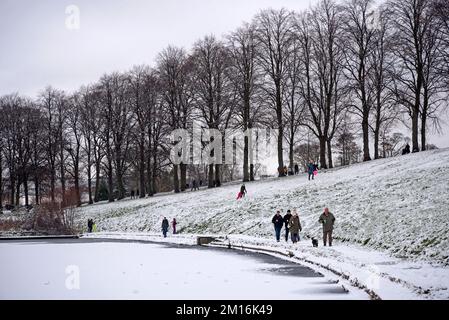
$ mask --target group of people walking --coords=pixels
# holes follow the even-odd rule
[[[167,236],[168,231],[169,227],[169,222],[167,218],[165,216],[162,221],[162,230],[164,238],[168,237]],[[172,222],[171,222],[173,234],[176,234],[177,232],[176,228],[177,224],[176,218],[173,218]]]
[[[272,219],[272,223],[274,224],[276,239],[279,243],[281,236],[281,230],[285,225],[285,241],[288,241],[289,235],[290,234],[292,243],[297,243],[300,239],[299,233],[302,229],[298,214],[297,213],[295,208],[292,215],[291,210],[287,210],[286,216],[282,216],[280,210],[278,210]]]
[[[302,227],[300,221],[297,211],[294,208],[293,213],[288,209],[287,212],[283,217],[279,209],[273,217],[272,220],[275,230],[275,235],[277,242],[280,242],[282,228],[285,227],[285,241],[287,242],[290,234],[291,240],[294,244],[301,240],[299,234],[302,230]],[[319,223],[322,224],[323,232],[323,243],[325,247],[328,243],[332,247],[332,234],[333,228],[335,221],[334,215],[330,212],[328,208],[326,207],[323,212],[320,216],[318,220]]]

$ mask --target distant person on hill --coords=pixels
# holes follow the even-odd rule
[[[93,225],[93,221],[92,219],[88,219],[88,224],[87,222],[88,228],[88,233],[91,233],[92,231]]]
[[[97,225],[94,221],[92,227],[92,232],[95,232],[93,233],[97,232]]]
[[[162,230],[164,238],[166,238],[169,226],[169,223],[166,217],[164,217],[162,223]]]
[[[192,184],[192,188],[191,191],[195,191],[198,190],[198,186],[196,180],[193,180]]]
[[[290,210],[287,210],[287,212],[283,218],[284,219],[285,231],[285,241],[288,242],[289,230],[289,226],[288,228],[289,222],[290,218],[291,220],[292,215]]]
[[[237,196],[237,200],[242,199],[244,196],[245,198],[246,193],[247,193],[245,185],[243,184],[240,189],[240,191],[239,191]]]
[[[312,180],[314,180],[314,177],[315,165],[311,160],[307,166],[308,172],[307,170],[308,174],[308,180],[310,181],[312,177]]]
[[[173,218],[172,222],[173,234],[176,234],[177,233],[176,228],[177,223],[176,218]]]
[[[278,210],[272,219],[272,223],[274,224],[276,240],[277,240],[278,243],[280,240],[281,229],[282,229],[284,222],[284,220],[279,210]]]
[[[405,155],[410,153],[410,145],[407,143],[402,152],[402,155]]]
[[[296,175],[300,174],[299,173],[299,168],[298,164],[295,164],[294,169],[295,176]]]
[[[302,229],[300,222],[299,217],[295,209],[293,212],[293,214],[289,221],[288,225],[291,235],[291,239],[293,243],[297,243],[300,240],[299,233]]]
[[[131,190],[131,199],[134,199],[135,195],[135,194],[134,190]]]
[[[330,247],[331,245],[332,247],[332,234],[335,221],[335,219],[334,215],[330,212],[328,208],[326,207],[321,215],[319,219],[319,224],[320,222],[323,226],[323,244],[325,247],[328,241]]]

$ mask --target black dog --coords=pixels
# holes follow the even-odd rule
[[[313,247],[318,247],[318,240],[314,238],[312,238],[312,243]]]

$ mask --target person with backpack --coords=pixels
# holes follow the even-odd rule
[[[166,217],[164,217],[162,223],[162,230],[164,238],[168,237],[167,236],[168,229],[169,227],[169,223]]]
[[[320,222],[323,226],[323,244],[325,247],[328,241],[330,247],[331,245],[332,247],[332,234],[335,221],[335,219],[334,215],[330,212],[328,208],[326,207],[321,215],[319,219],[319,224]]]
[[[281,230],[284,224],[284,220],[279,210],[278,210],[272,219],[272,223],[274,224],[275,232],[275,234],[277,242],[280,242],[280,238]]]
[[[293,212],[293,214],[289,221],[288,226],[291,235],[291,239],[293,243],[297,243],[300,240],[299,233],[302,229],[299,217],[295,209]]]
[[[287,210],[287,212],[283,218],[284,219],[285,231],[285,241],[288,242],[289,230],[289,220],[291,219],[292,215],[290,210]]]

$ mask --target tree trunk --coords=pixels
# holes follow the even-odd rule
[[[63,148],[60,152],[60,162],[61,160],[60,167],[60,176],[61,186],[62,198],[62,202],[65,203],[66,190],[65,171],[64,163],[64,159]],[[62,144],[61,147],[62,149]]]
[[[214,164],[209,164],[208,177],[208,188],[210,188],[214,187]]]
[[[101,162],[98,160],[96,160],[95,167],[95,189],[94,198],[94,202],[98,202],[99,200],[99,188],[100,178]]]
[[[25,198],[25,206],[29,207],[29,200],[28,183],[28,176],[26,175],[24,175],[23,182]]]
[[[254,181],[255,180],[254,175],[254,164],[250,164],[250,181]]]
[[[113,173],[112,160],[110,155],[108,155],[108,169],[107,167],[108,174],[107,172],[108,180],[108,201],[110,202],[114,202],[115,196],[114,198],[113,181]]]
[[[186,177],[187,169],[187,165],[183,163],[181,163],[180,166],[180,175],[181,173],[180,182],[180,188],[182,192],[186,190],[186,186],[187,182]]]
[[[20,190],[21,180],[19,175],[19,177],[16,185],[15,202],[15,206],[18,207],[20,206]]]
[[[145,137],[141,136],[141,140],[139,144],[139,150],[140,154],[139,161],[139,198],[144,198],[146,194],[145,187],[145,145],[144,138]]]
[[[89,204],[93,204],[92,191],[92,170],[91,165],[92,167],[91,158],[91,144],[90,139],[88,139],[88,143],[87,162],[87,173],[88,193],[88,202]]]
[[[243,165],[243,182],[245,182],[249,181],[250,177],[248,170],[249,168],[249,149],[248,151],[249,143],[248,138],[245,134],[244,140]]]
[[[327,144],[328,160],[328,168],[331,169],[333,168],[333,164],[332,149],[331,140],[329,140],[331,139],[327,140]]]
[[[215,183],[216,187],[220,187],[221,185],[221,166],[223,165],[219,164],[216,164],[215,167]]]
[[[34,179],[34,183],[35,199],[35,204],[38,205],[40,203],[39,198],[40,194],[39,185],[39,180],[37,176],[38,175],[35,175]]]
[[[179,183],[178,169],[178,165],[174,164],[173,167],[173,175],[174,191],[175,193],[179,193],[180,192]]]
[[[362,122],[363,140],[363,161],[369,161],[371,160],[369,148],[369,118],[368,120],[369,114],[365,114],[364,113]]]
[[[428,99],[426,87],[424,89],[423,110],[421,114],[421,150],[425,152],[427,148],[426,143],[427,145],[426,138],[426,127],[427,123],[428,103]]]
[[[283,134],[282,107],[281,92],[280,83],[276,84],[276,112],[277,116],[278,132],[277,144],[278,158],[278,167],[279,177],[281,177],[285,176],[283,168],[284,167],[283,154]]]
[[[419,114],[418,110],[414,109],[412,113],[412,148],[413,148],[412,152],[419,152],[418,133],[418,122]]]
[[[289,165],[292,171],[294,170],[294,152],[293,137],[289,137],[291,138],[291,141],[289,143]]]
[[[321,169],[325,169],[327,168],[326,161],[326,139],[324,136],[320,136],[319,138],[320,150],[320,165]]]
[[[55,186],[56,174],[55,170],[56,170],[54,166],[51,169],[50,178],[51,200],[54,204],[55,200]]]
[[[155,147],[155,149],[153,153],[153,162],[152,177],[151,182],[152,180],[152,189],[153,195],[157,193],[158,192],[157,177],[157,155],[156,148],[158,147]]]
[[[14,206],[15,202],[15,178],[12,177],[14,176],[10,174],[10,202],[11,206]]]
[[[81,206],[81,196],[79,180],[79,160],[74,161],[76,162],[74,170],[74,184],[76,200],[76,205],[77,207]]]

